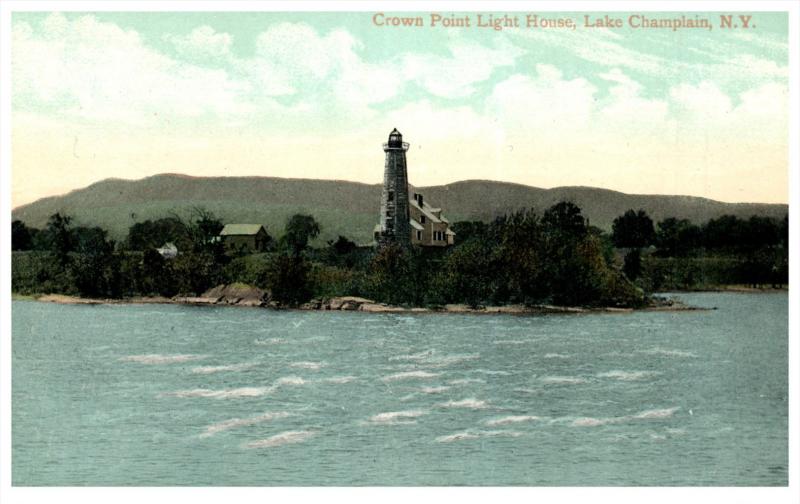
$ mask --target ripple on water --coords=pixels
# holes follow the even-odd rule
[[[212,374],[220,372],[231,372],[247,370],[257,365],[257,363],[242,363],[240,364],[223,365],[213,366],[200,366],[192,368],[191,372],[195,374]]]
[[[248,449],[269,448],[290,444],[302,443],[316,434],[314,431],[287,431],[282,433],[275,435],[265,439],[249,442],[244,444],[243,447]]]
[[[376,425],[391,425],[416,423],[416,419],[421,416],[428,414],[428,411],[418,410],[407,410],[405,411],[399,411],[379,413],[369,418],[368,423]]]
[[[398,381],[404,380],[419,379],[424,379],[436,377],[441,375],[441,373],[437,373],[419,370],[420,371],[413,371],[396,373],[384,377],[380,379],[385,382]]]
[[[440,403],[439,406],[445,408],[455,408],[478,409],[484,409],[488,408],[487,402],[483,400],[479,400],[475,398],[467,398],[462,400],[454,401],[452,400],[444,403]]]
[[[634,371],[612,370],[611,371],[600,373],[597,376],[601,378],[610,378],[622,381],[638,381],[661,374],[660,372],[650,371]]]
[[[600,418],[585,417],[576,419],[572,421],[571,425],[578,427],[588,427],[622,423],[638,420],[652,420],[668,418],[672,417],[676,411],[680,409],[679,407],[673,407],[671,408],[646,410],[635,414],[616,417]]]
[[[176,355],[148,354],[146,355],[133,355],[122,357],[118,360],[125,362],[136,362],[141,364],[154,365],[178,363],[200,360],[208,357],[204,355],[185,355],[187,354]]]
[[[241,419],[239,418],[235,418],[227,420],[207,426],[205,431],[201,435],[201,437],[208,437],[220,432],[240,427],[247,426],[287,417],[291,415],[291,413],[283,411],[278,412],[269,412],[253,417]]]
[[[484,422],[487,426],[497,426],[525,422],[540,420],[540,417],[536,416],[528,415],[514,415],[493,419],[491,419]]]

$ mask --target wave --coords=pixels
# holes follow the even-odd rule
[[[572,423],[573,426],[596,426],[605,425],[609,423],[615,423],[619,419],[609,418],[601,419],[589,417],[585,417],[583,418],[575,419]]]
[[[173,392],[165,393],[161,394],[162,397],[170,397],[191,398],[195,397],[221,399],[248,397],[256,397],[264,395],[271,391],[273,387],[241,387],[243,388],[217,390],[203,389],[197,389]]]
[[[383,377],[381,380],[385,382],[413,379],[420,379],[431,378],[436,377],[441,375],[441,373],[434,373],[420,370],[416,371],[403,372],[390,375]]]
[[[565,354],[555,353],[548,353],[544,355],[544,358],[549,359],[566,359],[570,358],[570,356]]]
[[[540,378],[540,381],[550,384],[565,385],[580,384],[587,383],[587,380],[583,378],[566,376],[547,376]]]
[[[267,448],[279,446],[287,444],[291,444],[303,442],[316,434],[312,431],[287,431],[273,436],[266,439],[250,442],[243,445],[246,448]]]
[[[658,409],[648,410],[632,415],[632,418],[637,419],[648,419],[667,418],[672,416],[676,411],[680,409],[679,407],[672,407],[674,408]]]
[[[244,363],[240,364],[227,365],[211,366],[201,366],[193,368],[191,371],[196,374],[211,374],[219,372],[232,371],[240,371],[252,368],[257,364],[255,363]]]
[[[292,413],[285,412],[268,412],[258,416],[242,419],[236,418],[210,425],[206,428],[205,432],[201,434],[201,437],[208,437],[220,432],[243,426],[247,426],[269,421],[276,419],[288,417]]]
[[[477,369],[473,372],[489,375],[507,376],[511,374],[513,374],[507,371],[495,370]]]
[[[354,376],[341,376],[335,377],[324,378],[318,381],[325,383],[343,384],[348,383],[354,381],[358,378]]]
[[[523,435],[523,433],[518,431],[502,430],[492,430],[490,431],[480,431],[480,436],[497,437],[519,437]]]
[[[600,373],[596,376],[603,378],[611,378],[623,381],[636,381],[661,374],[659,372],[649,371],[634,371],[612,370],[611,371]]]
[[[525,415],[519,415],[517,416],[508,416],[500,418],[488,420],[483,423],[488,426],[497,426],[538,420],[541,418],[537,416]]]
[[[258,346],[266,346],[287,343],[287,340],[283,338],[270,338],[263,340],[259,339],[255,339],[253,343]]]
[[[483,409],[486,409],[488,406],[485,400],[478,400],[474,398],[468,398],[458,401],[448,401],[448,402],[439,404],[440,407],[451,408]]]
[[[408,360],[417,361],[422,360],[428,358],[436,352],[432,349],[413,354],[405,355],[390,357],[388,361],[410,361]]]
[[[208,389],[196,389],[165,393],[160,394],[161,397],[168,397],[191,398],[197,397],[202,398],[227,399],[231,398],[252,397],[262,396],[270,393],[283,386],[298,386],[306,384],[310,382],[300,377],[291,376],[278,378],[270,387],[244,387],[233,389],[214,390]]]
[[[277,388],[284,385],[303,385],[308,383],[306,380],[300,377],[292,376],[287,377],[282,377],[276,380],[273,385],[273,388]]]
[[[295,362],[290,364],[290,367],[297,368],[313,370],[318,370],[327,365],[322,362],[314,362],[304,361],[302,362]]]
[[[465,431],[449,435],[437,437],[435,441],[442,443],[447,443],[457,441],[474,439],[478,439],[479,437],[477,434]]]
[[[632,415],[627,415],[618,417],[600,418],[585,417],[573,420],[572,426],[587,427],[621,423],[637,420],[641,420],[662,419],[672,417],[675,412],[681,408],[675,407],[671,408],[646,410]]]
[[[463,385],[473,383],[486,383],[486,381],[482,379],[470,378],[461,378],[463,379],[458,379],[450,380],[448,383],[452,385]]]
[[[650,349],[637,351],[640,353],[650,355],[654,355],[676,357],[693,358],[697,358],[698,356],[691,352],[681,350],[673,349],[666,349],[658,347]]]
[[[122,357],[118,361],[135,362],[143,364],[153,365],[177,363],[185,362],[203,359],[207,357],[203,355],[172,355],[151,354],[147,355],[133,355]]]
[[[521,345],[526,344],[531,342],[532,341],[518,340],[496,340],[492,342],[492,344],[497,345]]]
[[[417,410],[410,410],[406,411],[386,412],[377,414],[369,418],[369,423],[374,424],[381,424],[385,425],[402,424],[416,423],[416,418],[427,414],[427,411]]]
[[[436,394],[441,393],[450,389],[452,387],[446,386],[437,386],[433,387],[423,387],[419,390],[423,393],[428,394]]]
[[[437,368],[449,366],[471,360],[479,359],[479,354],[465,354],[443,355],[438,355],[436,351],[431,349],[419,353],[392,357],[388,360],[393,361],[412,361],[424,366]]]

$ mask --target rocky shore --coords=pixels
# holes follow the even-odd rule
[[[296,308],[302,310],[329,311],[355,311],[375,313],[447,313],[536,315],[551,314],[622,313],[632,313],[634,308],[604,307],[573,307],[549,305],[544,304],[538,305],[470,306],[463,304],[451,304],[428,308],[395,306],[356,296],[346,296],[321,299],[314,299]],[[172,298],[160,297],[138,297],[122,299],[94,299],[54,294],[49,294],[34,298],[39,301],[66,304],[178,304],[216,306],[260,307],[278,309],[284,308],[271,299],[268,292],[258,288],[242,284],[219,285],[196,297],[176,296]],[[672,311],[691,311],[704,309],[687,305],[678,299],[653,296],[648,305],[639,310]]]

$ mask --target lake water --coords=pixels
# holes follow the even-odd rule
[[[543,316],[281,312],[258,309],[148,305],[75,306],[13,301],[13,408],[12,479],[14,485],[544,485],[787,485],[788,303],[787,294],[682,293],[689,304],[719,308],[713,311]]]

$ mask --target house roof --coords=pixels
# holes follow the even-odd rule
[[[260,224],[226,224],[220,233],[219,232],[220,236],[243,235],[255,235],[259,233],[264,227]]]
[[[411,217],[410,222],[411,225],[414,229],[419,230],[424,230],[424,226],[423,226],[414,219],[412,218]]]
[[[436,223],[441,222],[439,218],[434,215],[430,210],[431,207],[424,203],[421,207],[415,200],[411,199],[410,202],[411,205],[419,209],[431,222]]]

